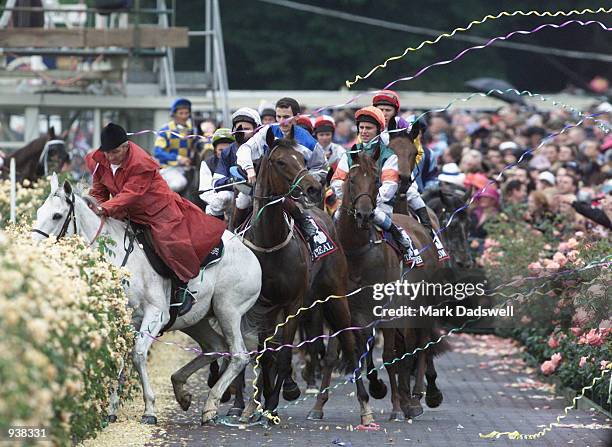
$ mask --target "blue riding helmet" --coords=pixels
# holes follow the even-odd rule
[[[184,98],[178,98],[172,103],[171,108],[171,115],[174,115],[179,108],[188,108],[191,113],[191,111],[192,104],[188,99]]]

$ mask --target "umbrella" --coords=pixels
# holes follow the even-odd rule
[[[496,89],[504,92],[509,89],[515,89],[512,85],[506,81],[494,78],[476,78],[466,82],[465,86],[479,92],[487,93],[491,90]],[[501,93],[497,92],[493,92],[490,96],[495,97],[509,103],[515,103],[523,105],[525,104],[524,99],[519,95],[514,92]]]

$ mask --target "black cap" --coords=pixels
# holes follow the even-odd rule
[[[101,135],[101,143],[100,150],[104,152],[108,152],[113,150],[128,140],[127,134],[124,128],[118,125],[111,122],[102,130]]]

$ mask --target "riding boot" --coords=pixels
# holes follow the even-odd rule
[[[429,215],[427,211],[427,207],[423,207],[418,209],[414,210],[420,221],[421,225],[422,225],[431,232],[434,232],[433,227]]]
[[[292,199],[286,199],[284,202],[284,208],[294,220],[304,237],[308,243],[311,254],[312,255],[316,246],[314,239],[318,231],[318,229],[311,220],[297,205]]]
[[[177,315],[181,316],[185,314],[190,311],[195,301],[193,296],[189,291],[187,282],[182,281],[177,278],[173,278],[173,292],[172,296],[171,305],[178,307],[178,311]]]
[[[392,235],[395,240],[400,246],[405,257],[407,256],[411,256],[413,248],[411,241],[408,235],[403,228],[400,227],[393,223],[392,223],[388,231]]]
[[[231,231],[234,231],[242,225],[248,217],[252,209],[248,207],[245,209],[240,209],[235,207],[233,211],[233,215],[231,221]]]

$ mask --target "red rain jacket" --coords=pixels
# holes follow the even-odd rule
[[[151,226],[156,251],[181,280],[186,281],[198,275],[201,262],[218,243],[225,229],[225,224],[220,220],[205,214],[195,205],[171,190],[159,172],[160,166],[147,152],[133,142],[129,142],[129,153],[114,175],[103,151],[97,150],[89,153],[86,157],[86,162],[93,178],[93,185],[90,194],[94,197],[109,216],[118,219],[124,219],[128,217],[137,223]]]

